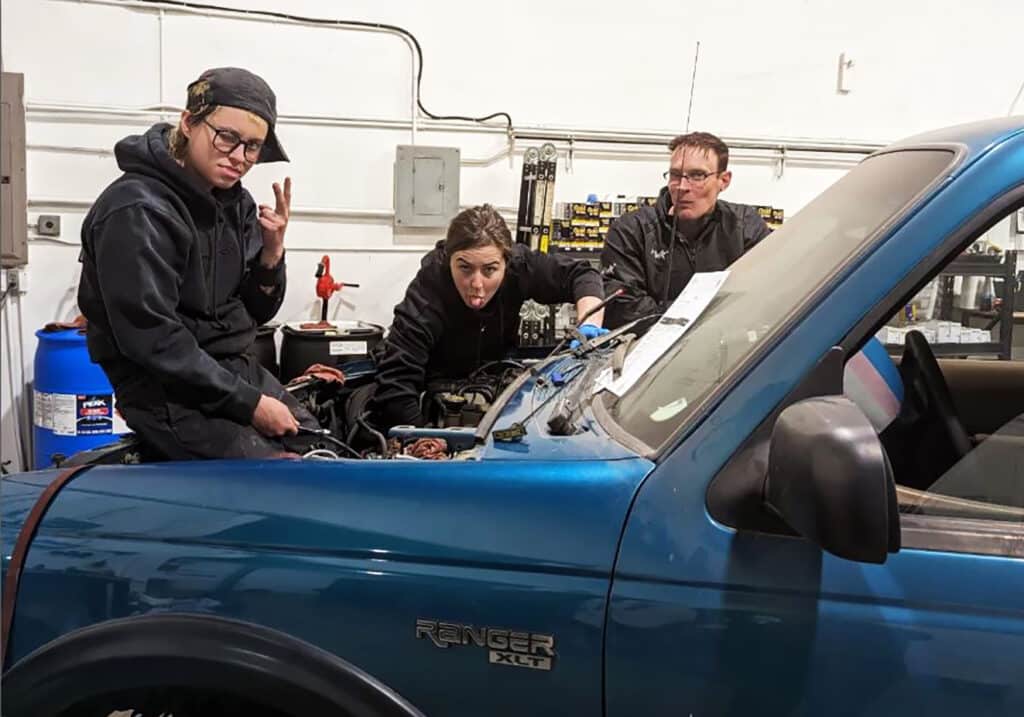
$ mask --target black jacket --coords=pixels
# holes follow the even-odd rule
[[[527,298],[545,304],[577,301],[586,296],[602,297],[602,283],[599,273],[586,262],[531,251],[524,245],[514,245],[502,284],[490,302],[481,310],[474,310],[465,305],[454,284],[447,256],[441,242],[423,258],[420,270],[407,289],[404,299],[395,307],[394,320],[387,338],[377,354],[377,375],[374,396],[370,404],[374,422],[382,428],[405,424],[422,425],[419,397],[429,377],[463,378],[485,362],[507,357],[516,344],[521,306]]]
[[[124,174],[105,189],[90,210],[82,226],[82,272],[78,296],[79,307],[88,320],[87,343],[91,358],[103,367],[122,402],[140,401],[141,395],[166,395],[207,415],[227,417],[241,424],[249,424],[261,391],[219,364],[217,359],[246,353],[254,343],[256,326],[272,318],[282,302],[285,285],[285,262],[268,271],[258,263],[263,241],[253,197],[238,184],[228,190],[209,191],[173,160],[167,147],[168,124],[157,124],[143,135],[128,136],[115,146],[116,159]],[[276,287],[269,296],[259,285]]]
[[[621,288],[625,289],[625,295],[611,302],[606,309],[604,325],[610,328],[616,328],[638,318],[663,312],[681,292],[695,272],[705,272],[725,269],[756,243],[771,232],[754,207],[720,200],[697,237],[685,237],[680,230],[676,242],[669,242],[674,228],[670,212],[671,200],[667,187],[662,189],[655,206],[644,206],[619,218],[611,226],[601,256],[606,296]],[[671,266],[671,282],[668,275]]]

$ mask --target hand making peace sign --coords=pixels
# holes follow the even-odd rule
[[[264,265],[273,266],[279,262],[283,254],[284,249],[283,244],[285,231],[289,220],[291,199],[291,177],[285,177],[283,191],[280,184],[274,182],[273,187],[277,205],[272,210],[269,205],[263,204],[259,205],[259,222],[262,226],[263,242],[263,255],[260,260]]]

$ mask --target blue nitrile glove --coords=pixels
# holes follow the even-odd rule
[[[593,340],[610,332],[608,329],[587,323],[578,327],[578,331],[589,340]],[[577,339],[573,339],[568,347],[571,349],[577,349],[580,345],[580,341]]]

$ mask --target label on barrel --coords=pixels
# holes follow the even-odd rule
[[[122,417],[114,409],[115,399],[113,394],[64,394],[40,392],[36,391],[34,395],[33,421],[36,426],[62,436],[113,434],[127,433],[128,428]]]
[[[52,394],[35,391],[33,403],[33,424],[44,429],[52,430],[52,404],[51,402]]]
[[[347,355],[366,355],[368,345],[366,341],[331,341],[329,344],[329,353],[332,356]]]
[[[84,435],[109,434],[113,432],[113,395],[77,395],[76,400],[76,412],[77,434]]]
[[[76,396],[65,394],[51,394],[50,399],[52,425],[50,429],[57,435],[72,436],[76,435]]]

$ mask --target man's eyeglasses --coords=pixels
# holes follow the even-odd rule
[[[670,170],[663,173],[663,178],[667,180],[670,184],[680,184],[684,179],[692,186],[703,186],[710,177],[721,174],[721,172],[708,173],[700,170],[696,170],[681,172],[674,170]]]
[[[226,155],[230,155],[239,145],[244,145],[244,156],[247,161],[255,163],[259,158],[265,142],[258,140],[244,141],[237,133],[232,130],[217,128],[204,118],[203,122],[214,132],[212,141],[214,148]]]

